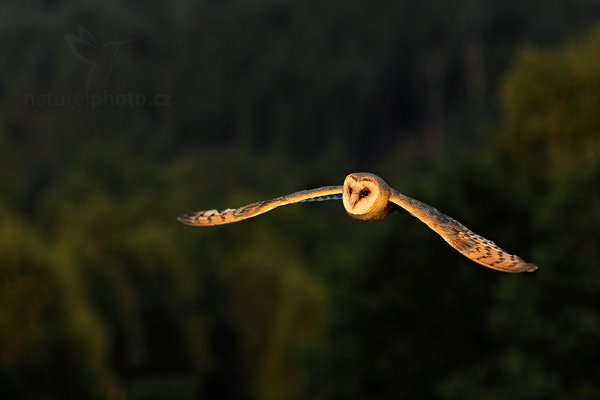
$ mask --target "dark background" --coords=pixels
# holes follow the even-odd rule
[[[0,397],[4,399],[508,399],[594,399],[600,396],[600,67],[600,4],[596,0],[518,1],[429,0],[369,1],[259,0],[140,2],[141,1],[4,1],[0,8]],[[409,214],[392,215],[377,225],[348,219],[340,202],[300,204],[234,225],[195,229],[177,223],[175,216],[195,209],[227,208],[307,188],[339,184],[352,171],[376,172],[400,191],[433,205],[541,268],[533,274],[510,275],[486,269],[466,260]]]

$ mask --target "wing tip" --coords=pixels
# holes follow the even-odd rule
[[[193,218],[193,214],[184,214],[177,216],[176,220],[177,219],[180,222],[186,225],[194,225],[195,220]]]
[[[538,266],[532,263],[525,263],[524,270],[523,272],[533,272],[537,270],[538,268]]]
[[[186,225],[193,226],[210,226],[219,225],[236,222],[236,216],[229,213],[233,209],[228,209],[221,212],[215,210],[199,211],[183,214],[177,217],[178,221]]]
[[[501,268],[497,268],[493,266],[488,265],[484,265],[486,266],[493,269],[497,269],[504,272],[517,273],[535,272],[538,268],[536,264],[524,262],[519,262],[521,263],[514,263],[508,267]]]

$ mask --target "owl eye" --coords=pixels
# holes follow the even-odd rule
[[[353,191],[352,188],[349,188],[348,190],[349,194],[352,194]]]
[[[359,197],[361,198],[365,197],[369,195],[369,191],[365,189],[360,192]]]

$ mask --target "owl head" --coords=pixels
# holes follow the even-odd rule
[[[347,213],[354,218],[366,221],[375,221],[383,219],[389,213],[392,206],[389,201],[390,189],[386,182],[377,176],[369,173],[352,173],[347,176],[344,181],[342,198],[344,207]]]

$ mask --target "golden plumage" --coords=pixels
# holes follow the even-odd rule
[[[517,256],[508,253],[489,240],[473,232],[457,221],[426,204],[402,194],[389,186],[382,178],[370,173],[354,173],[347,176],[342,186],[331,186],[302,191],[273,199],[254,203],[235,209],[199,211],[179,216],[178,220],[187,225],[200,226],[220,225],[240,221],[264,213],[280,206],[309,201],[337,200],[342,199],[345,210],[353,218],[365,221],[378,221],[383,219],[390,213],[399,207],[405,210],[428,226],[437,233],[448,243],[466,257],[486,267],[505,272],[531,272],[537,269],[535,265],[524,261]]]

